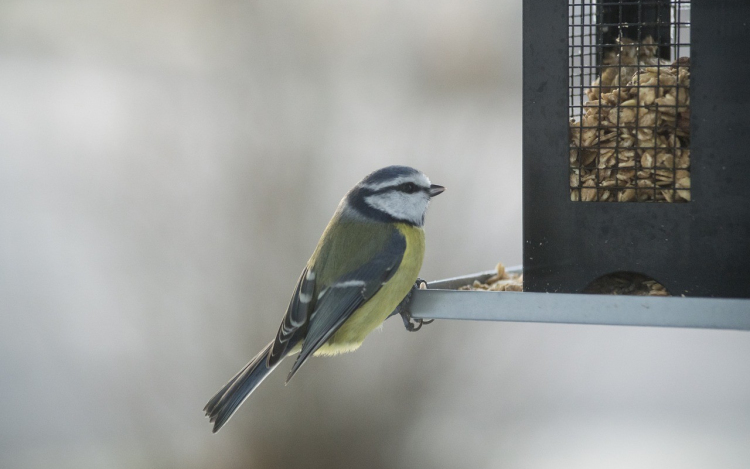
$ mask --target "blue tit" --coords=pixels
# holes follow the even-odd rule
[[[298,354],[287,378],[287,383],[310,356],[333,355],[356,350],[368,334],[382,324],[393,313],[399,312],[413,288],[422,264],[425,246],[423,226],[425,214],[431,198],[443,192],[445,187],[433,184],[421,171],[405,166],[389,166],[369,174],[348,192],[341,201],[300,277],[276,337],[225,385],[208,403],[204,410],[214,425],[213,432],[217,432],[271,371],[288,355]],[[409,323],[404,315],[405,323],[409,329]]]

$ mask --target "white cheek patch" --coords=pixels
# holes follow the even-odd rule
[[[365,203],[371,207],[382,212],[386,213],[399,220],[404,220],[412,223],[416,225],[421,225],[429,202],[429,196],[423,192],[409,194],[399,191],[394,190],[386,192],[372,195],[364,198]]]

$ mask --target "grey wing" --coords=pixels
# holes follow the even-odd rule
[[[302,333],[307,325],[314,303],[313,295],[315,288],[315,272],[306,267],[302,273],[285,315],[283,319],[276,337],[271,347],[267,360],[267,366],[272,367],[285,357],[288,351],[295,346],[300,339]]]
[[[343,276],[321,290],[309,319],[307,331],[301,351],[287,378],[287,383],[308,357],[324,344],[361,305],[377,293],[385,282],[391,278],[399,266],[406,248],[406,241],[404,237],[398,230],[394,230],[384,249],[374,258],[357,269]]]

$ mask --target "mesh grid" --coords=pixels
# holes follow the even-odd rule
[[[647,202],[690,202],[690,0],[569,0],[569,120],[570,196],[572,201]]]

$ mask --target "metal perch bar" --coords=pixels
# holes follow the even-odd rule
[[[420,319],[455,319],[497,321],[639,326],[750,330],[750,299],[665,297],[519,292],[463,291],[451,290],[470,283],[476,279],[481,281],[496,273],[492,271],[428,283],[428,289],[416,291],[411,300],[410,309],[413,317]],[[520,268],[508,269],[508,272],[519,272]]]

